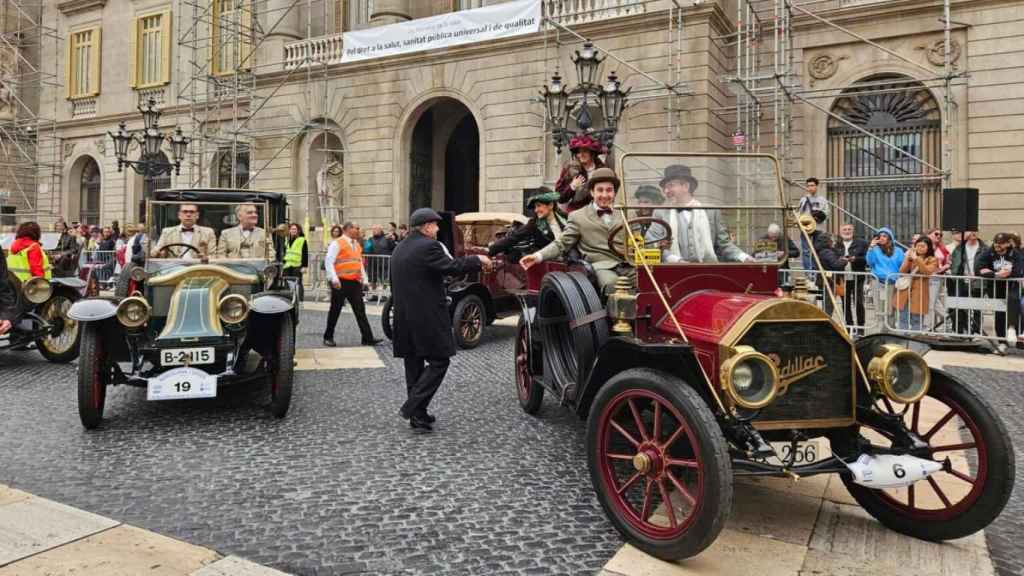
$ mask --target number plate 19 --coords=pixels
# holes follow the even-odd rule
[[[149,380],[147,384],[147,400],[161,400],[216,397],[217,391],[217,378],[201,370],[189,367],[183,367],[170,370]]]

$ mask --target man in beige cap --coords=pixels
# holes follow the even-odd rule
[[[613,292],[618,278],[623,275],[635,277],[635,269],[609,247],[608,239],[611,231],[623,222],[621,212],[611,209],[620,182],[613,170],[604,167],[593,170],[587,181],[593,199],[592,203],[571,213],[561,236],[541,250],[523,257],[520,261],[522,268],[527,269],[540,262],[557,258],[575,246],[593,267],[601,290],[606,294]]]

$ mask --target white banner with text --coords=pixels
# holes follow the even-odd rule
[[[476,9],[455,12],[393,24],[344,33],[342,62],[346,63],[415,52],[512,37],[539,31],[542,19],[541,0],[519,0]]]

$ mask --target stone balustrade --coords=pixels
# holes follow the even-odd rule
[[[312,65],[330,65],[340,63],[343,52],[342,34],[327,35],[285,44],[284,65],[286,70],[305,67]]]
[[[543,7],[545,16],[562,24],[567,25],[580,24],[646,12],[647,0],[543,0]]]
[[[77,98],[71,101],[71,115],[73,118],[88,117],[95,116],[97,111],[97,97],[83,97],[81,98]]]

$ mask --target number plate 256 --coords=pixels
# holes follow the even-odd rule
[[[173,369],[150,379],[147,384],[147,400],[161,400],[216,397],[217,391],[217,378],[201,370],[189,367]]]

